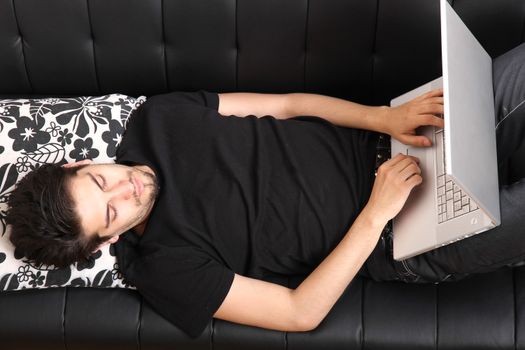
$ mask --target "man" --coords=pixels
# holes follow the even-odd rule
[[[192,336],[199,335],[212,317],[265,328],[288,331],[313,330],[323,319],[357,273],[379,280],[400,279],[409,282],[436,282],[461,279],[471,273],[486,272],[525,258],[525,245],[520,233],[525,181],[500,188],[502,224],[486,233],[404,260],[402,271],[394,263],[384,242],[378,243],[386,223],[400,211],[413,188],[422,182],[416,158],[399,154],[382,163],[374,179],[375,148],[378,133],[387,134],[405,143],[423,147],[431,146],[428,139],[415,135],[415,128],[424,125],[443,126],[443,120],[435,116],[443,112],[442,91],[437,90],[419,97],[397,108],[363,106],[335,98],[309,94],[274,95],[241,93],[171,93],[150,98],[131,120],[117,154],[117,164],[101,165],[81,162],[62,167],[45,166],[22,179],[11,197],[7,221],[12,227],[11,241],[30,259],[60,266],[85,257],[98,246],[114,242],[120,267],[124,275],[159,313]],[[512,114],[524,98],[504,92],[507,87],[517,91],[519,86],[507,83],[495,91],[498,114],[498,159],[503,163],[519,145],[521,131]],[[514,69],[523,62],[524,46],[495,62],[495,87],[506,75],[504,67]],[[297,288],[293,289],[265,281],[270,275],[309,275]],[[404,278],[406,272],[416,279]]]
[[[382,165],[371,193],[377,134],[365,130],[388,133],[408,143],[424,146],[427,139],[413,134],[419,125],[443,125],[443,121],[433,115],[443,113],[441,91],[435,91],[399,108],[369,107],[330,97],[310,94],[286,94],[282,95],[237,93],[215,94],[202,91],[197,93],[174,93],[151,97],[131,120],[117,155],[117,164],[91,164],[87,160],[62,167],[46,166],[30,174],[19,183],[10,200],[8,223],[12,225],[11,241],[28,257],[39,262],[63,266],[88,255],[90,251],[124,237],[116,246],[120,266],[125,276],[161,314],[192,335],[198,335],[212,317],[268,328],[292,331],[313,329],[325,316],[363,264],[376,244],[384,226],[401,209],[412,188],[422,182],[415,158],[399,155]],[[295,290],[262,280],[270,273],[311,275]],[[52,222],[40,233],[35,227],[46,227],[42,222]],[[69,221],[60,230],[53,228]],[[61,189],[65,199],[58,200]]]

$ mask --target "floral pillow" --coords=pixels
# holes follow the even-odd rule
[[[56,163],[60,164],[85,159],[91,159],[96,163],[114,162],[117,147],[120,143],[128,120],[132,114],[145,100],[144,96],[135,98],[119,94],[112,94],[107,96],[91,97],[33,99],[8,99],[0,100],[0,291],[65,286],[98,287],[132,287],[123,280],[111,246],[107,246],[97,253],[87,262],[75,264],[67,268],[62,269],[46,266],[35,266],[17,252],[9,240],[10,228],[5,222],[8,196],[17,182],[30,171],[47,163]]]

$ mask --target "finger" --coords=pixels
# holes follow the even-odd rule
[[[418,106],[417,111],[421,114],[433,114],[435,115],[444,113],[444,106],[441,104],[422,104]]]
[[[415,133],[403,134],[399,137],[399,141],[406,145],[409,145],[419,147],[428,147],[432,145],[432,144],[431,140],[424,136],[418,135],[417,136]],[[423,125],[425,124],[421,123],[419,124]]]
[[[439,104],[443,105],[444,103],[444,98],[442,97],[430,97],[424,100],[425,105],[426,104]]]
[[[423,181],[423,179],[421,175],[420,174],[416,174],[406,180],[405,183],[408,187],[412,189],[414,187],[422,183]]]
[[[421,170],[416,164],[412,162],[400,172],[400,175],[403,181],[405,181],[407,180],[412,176],[416,174],[421,174]]]
[[[434,115],[427,115],[429,114],[420,116],[421,118],[421,125],[430,125],[435,126],[440,128],[444,128],[444,119],[440,117],[438,117]]]
[[[429,98],[443,95],[443,89],[441,88],[433,90],[422,94],[415,98],[414,100],[423,100]]]
[[[407,167],[412,164],[416,164],[416,157],[415,157],[408,155],[402,155],[404,156],[402,160],[396,163],[393,167],[394,168],[396,173],[400,173]]]
[[[392,167],[396,165],[399,162],[403,160],[405,155],[401,153],[397,153],[397,154],[391,157],[392,158],[383,164],[386,166],[388,166],[387,165]]]
[[[443,88],[440,88],[432,90],[431,91],[426,93],[424,96],[426,96],[426,98],[438,96],[443,96]]]
[[[396,155],[391,158],[391,159],[384,163],[383,164],[383,165],[391,167],[395,167],[401,162],[408,159],[413,159],[411,160],[416,161],[417,158],[412,156],[403,154],[401,153],[397,153]]]
[[[412,135],[405,135],[402,142],[406,145],[410,145],[418,147],[427,147],[432,146],[432,144],[431,140],[424,136]]]

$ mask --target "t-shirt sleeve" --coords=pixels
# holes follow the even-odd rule
[[[122,157],[126,158],[131,154],[135,155],[136,160],[148,165],[150,161],[143,156],[152,153],[151,146],[151,138],[154,137],[162,139],[161,134],[168,132],[173,136],[174,131],[178,129],[187,131],[186,127],[199,125],[199,116],[210,115],[218,118],[219,97],[217,93],[202,90],[195,92],[173,92],[149,97],[134,113],[128,120],[123,138],[116,152],[117,163],[127,163]]]
[[[146,301],[161,315],[192,337],[196,337],[200,335],[224,300],[233,282],[234,272],[215,260],[208,257],[203,253],[191,248],[170,248],[169,251],[164,251],[160,254],[155,254],[136,260],[130,268],[131,275],[128,277]]]
[[[152,103],[161,104],[172,105],[195,105],[209,108],[218,111],[219,103],[219,98],[217,93],[214,93],[203,90],[201,90],[194,92],[173,92],[165,94],[157,95],[150,97],[144,104],[144,105]]]

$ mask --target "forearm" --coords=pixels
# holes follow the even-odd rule
[[[353,128],[384,132],[383,127],[386,119],[385,117],[388,112],[388,107],[384,106],[368,106],[355,103],[341,99],[322,95],[301,93],[292,93],[287,95],[288,116],[316,116],[324,119],[336,125],[349,128]]]
[[[342,240],[336,247],[325,259],[292,293],[293,302],[301,323],[309,324],[311,328],[315,328],[324,318],[342,294],[345,289],[353,279],[376,245],[386,222],[381,221],[374,221],[373,213],[367,211],[366,206]]]

